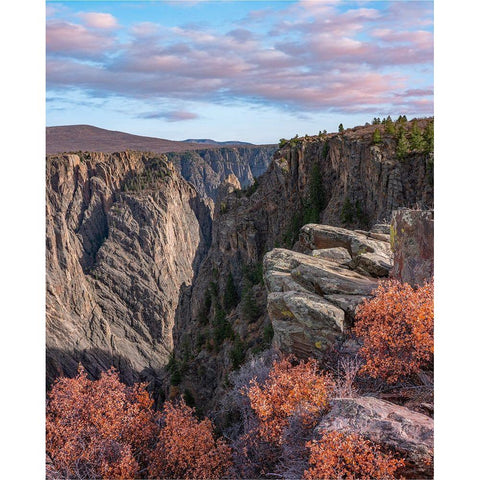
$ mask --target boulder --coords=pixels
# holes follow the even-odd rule
[[[347,249],[342,247],[338,247],[332,248],[313,250],[310,254],[314,257],[332,261],[341,265],[345,265],[352,260],[352,258]]]
[[[378,286],[378,280],[355,272],[333,261],[284,249],[274,249],[264,256],[264,279],[268,294],[267,301],[267,309],[274,331],[273,345],[283,353],[293,353],[302,358],[313,356],[321,358],[327,349],[342,339],[347,324],[351,324],[357,305]]]
[[[403,474],[410,478],[433,478],[434,423],[432,418],[395,404],[372,397],[361,397],[359,398],[340,398],[332,400],[332,407],[329,413],[324,416],[316,428],[317,434],[325,430],[329,431],[333,430],[348,433],[355,433],[363,436],[389,449],[393,449],[406,459],[406,465]]]
[[[324,225],[309,224],[304,226],[301,230],[297,247],[300,251],[306,253],[315,252],[314,256],[324,258],[332,257],[330,253],[320,254],[322,250],[329,252],[333,250],[338,251],[339,249],[346,250],[352,259],[348,264],[350,268],[364,275],[369,275],[375,277],[388,277],[390,271],[393,265],[391,255],[391,251],[387,236],[382,233],[373,233],[360,230],[351,231],[343,228]]]

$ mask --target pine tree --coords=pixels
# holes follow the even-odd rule
[[[418,126],[417,121],[414,121],[412,125],[412,129],[410,133],[410,137],[411,147],[415,150],[420,151],[424,151],[425,149],[425,142],[421,131]]]
[[[398,159],[403,160],[406,156],[410,150],[410,144],[408,139],[405,133],[404,129],[401,129],[399,133],[397,144],[396,152],[397,156]]]
[[[227,278],[224,296],[224,307],[226,312],[230,312],[238,303],[239,299],[235,286],[233,278],[231,271]]]
[[[342,123],[340,123],[338,128],[338,132],[341,133],[345,132],[344,131],[344,128]]]
[[[385,122],[385,131],[386,133],[391,135],[395,135],[395,125],[392,120],[390,116],[389,114]]]
[[[378,144],[382,142],[382,140],[380,132],[378,129],[379,128],[376,128],[373,134],[372,140],[374,144]]]
[[[433,153],[434,151],[434,121],[432,120],[430,121],[429,121],[423,133],[423,135],[425,146],[425,152],[428,153]]]

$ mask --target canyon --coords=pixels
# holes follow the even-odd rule
[[[433,154],[411,151],[405,158],[398,159],[394,137],[385,134],[380,145],[372,142],[372,127],[359,127],[336,134],[294,138],[277,149],[271,146],[222,146],[164,153],[131,151],[109,152],[81,151],[47,156],[47,384],[60,375],[73,376],[80,361],[93,378],[112,364],[120,370],[123,381],[148,381],[159,398],[189,392],[196,404],[208,410],[228,385],[228,374],[251,357],[281,341],[280,322],[275,321],[269,272],[279,268],[277,255],[305,255],[307,225],[326,225],[386,236],[384,228],[375,225],[389,225],[392,212],[402,207],[433,208]],[[389,262],[379,262],[375,255],[386,256],[385,251],[356,256],[344,246],[334,253],[355,262],[356,276],[367,274],[369,285],[376,282],[370,278],[388,275]],[[353,315],[340,308],[346,329]],[[310,344],[294,342],[299,353]],[[368,270],[373,260],[377,273]],[[310,256],[316,263],[326,261]]]

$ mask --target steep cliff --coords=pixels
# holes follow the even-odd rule
[[[80,360],[93,376],[112,365],[119,367],[124,380],[131,381],[142,379],[156,380],[173,347],[172,330],[179,297],[188,288],[210,243],[211,221],[209,210],[193,187],[183,179],[166,159],[154,154],[128,153],[49,156],[47,160],[46,232],[47,330],[47,383],[60,374],[73,375]]]
[[[195,279],[191,296],[184,298],[181,307],[182,315],[175,327],[175,384],[194,392],[197,402],[204,405],[209,403],[213,392],[224,388],[228,372],[251,354],[267,346],[272,337],[272,329],[266,311],[266,294],[262,276],[262,260],[265,253],[277,246],[301,250],[301,245],[296,245],[301,226],[312,223],[367,229],[386,220],[389,224],[392,211],[400,207],[421,206],[433,207],[433,185],[432,176],[433,154],[412,147],[406,152],[399,151],[399,137],[414,128],[411,122],[399,125],[395,134],[386,133],[384,126],[359,127],[342,133],[292,139],[276,152],[267,171],[249,191],[240,191],[232,186],[228,194],[217,199],[212,232],[212,245]],[[375,128],[381,129],[381,141],[372,141]],[[431,120],[418,121],[420,128],[425,129]],[[226,301],[233,295],[237,302]]]
[[[192,183],[201,196],[216,200],[218,189],[222,183],[230,174],[234,174],[238,179],[242,188],[250,186],[256,178],[266,171],[277,147],[270,145],[260,146],[229,147],[173,153],[168,153],[167,157],[172,161],[181,173],[183,177]]]

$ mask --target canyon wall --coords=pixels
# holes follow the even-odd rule
[[[268,145],[262,146],[229,147],[182,152],[168,153],[167,157],[173,162],[183,177],[193,184],[200,195],[216,200],[218,189],[226,178],[232,174],[236,176],[242,188],[250,186],[256,178],[266,171],[272,159],[277,146]]]
[[[123,379],[128,382],[142,380],[157,381],[173,346],[172,331],[177,303],[182,291],[188,288],[210,243],[211,219],[209,210],[194,188],[178,174],[171,163],[161,156],[137,153],[61,155],[47,157],[46,234],[46,269],[47,297],[46,302],[47,384],[59,375],[74,375],[80,361],[93,376],[113,365],[120,369]]]
[[[325,224],[355,229],[368,230],[376,224],[390,223],[391,212],[401,207],[433,207],[432,154],[413,150],[401,157],[396,152],[397,142],[393,135],[385,135],[379,145],[372,142],[372,128],[360,127],[343,133],[293,139],[276,152],[267,172],[259,178],[256,187],[241,191],[231,182],[224,185],[223,193],[217,200],[212,230],[212,245],[194,281],[191,295],[183,299],[175,327],[175,368],[179,367],[180,375],[176,375],[175,387],[195,393],[197,404],[212,406],[212,397],[226,388],[229,371],[250,355],[268,347],[272,337],[272,328],[267,313],[267,297],[262,274],[262,261],[265,254],[274,248],[282,247],[300,251],[298,236],[304,224]],[[232,282],[237,303],[232,306]]]

